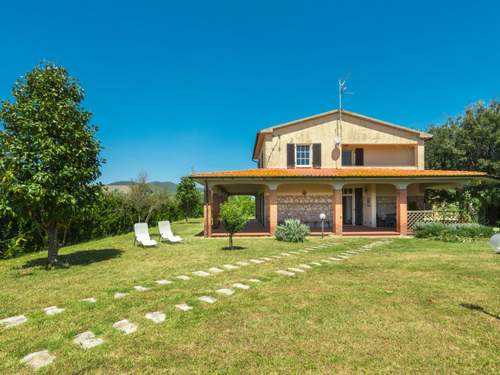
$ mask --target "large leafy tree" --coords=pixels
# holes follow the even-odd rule
[[[466,170],[483,171],[496,178],[500,178],[500,102],[492,101],[488,105],[479,102],[466,109],[464,115],[449,119],[446,123],[440,126],[431,126],[428,130],[434,137],[426,144],[426,164],[428,169]],[[482,183],[468,188],[463,192],[458,192],[445,198],[461,200],[464,205],[475,204],[481,212],[484,219],[488,218],[490,222],[494,223],[498,216],[498,210],[500,206],[500,191],[498,184]]]
[[[16,82],[12,91],[13,101],[2,101],[0,111],[0,121],[4,128],[0,130],[0,208],[27,218],[35,223],[45,232],[48,246],[48,261],[51,265],[58,263],[59,230],[75,213],[93,204],[101,188],[96,181],[100,174],[100,167],[102,160],[99,155],[101,147],[95,136],[97,128],[90,124],[91,113],[82,108],[81,104],[84,99],[84,91],[75,78],[72,77],[64,67],[48,63],[42,63]]]
[[[177,187],[176,194],[176,199],[179,206],[183,211],[186,223],[188,221],[188,217],[192,217],[196,211],[197,207],[199,206],[201,201],[199,192],[196,188],[194,181],[188,176],[184,176]]]

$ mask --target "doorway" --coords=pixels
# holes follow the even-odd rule
[[[355,225],[363,225],[363,188],[355,188],[354,194],[355,206]]]

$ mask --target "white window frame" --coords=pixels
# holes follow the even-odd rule
[[[295,147],[295,167],[300,168],[310,168],[312,165],[312,157],[313,159],[312,150],[312,145],[310,144],[296,144]],[[299,146],[302,147],[302,146],[310,148],[309,149],[309,162],[306,166],[305,164],[299,165],[297,162],[297,151]]]

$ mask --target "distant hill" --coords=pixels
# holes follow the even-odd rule
[[[153,181],[148,183],[152,190],[158,192],[162,192],[175,193],[177,188],[177,184],[169,181],[162,182],[160,181]],[[129,186],[136,183],[133,181],[117,181],[106,185],[108,188],[108,190],[115,191],[120,191],[125,193],[129,191]]]

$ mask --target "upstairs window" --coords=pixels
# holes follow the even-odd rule
[[[342,150],[342,166],[352,166],[353,164],[352,150]]]
[[[311,146],[309,145],[296,145],[295,150],[295,166],[298,167],[310,167],[311,165]]]

